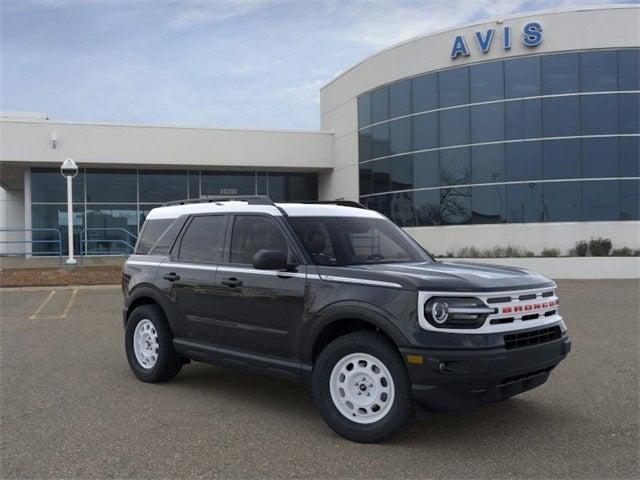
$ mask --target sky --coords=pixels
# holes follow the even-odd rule
[[[594,2],[570,0],[245,0],[0,0],[0,110],[46,112],[52,120],[288,129],[319,129],[319,88],[356,63],[383,48],[412,37],[479,20],[526,11],[587,5]]]

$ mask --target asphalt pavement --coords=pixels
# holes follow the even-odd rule
[[[172,382],[150,385],[138,381],[129,370],[123,350],[120,290],[116,287],[0,289],[0,341],[0,479],[25,478],[449,478],[640,478],[639,449],[639,385],[640,283],[636,281],[560,281],[561,311],[573,337],[573,351],[543,386],[502,403],[462,413],[435,416],[425,422],[415,422],[389,442],[373,445],[354,444],[336,435],[323,422],[314,409],[308,387],[197,363],[186,366]]]

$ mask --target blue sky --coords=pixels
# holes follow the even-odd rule
[[[480,19],[523,11],[591,4],[575,0],[438,0],[424,1],[346,0],[212,0],[1,0],[1,75],[0,110],[45,112],[56,120],[272,128],[315,129],[319,128],[319,87],[353,64],[384,47],[413,36]]]

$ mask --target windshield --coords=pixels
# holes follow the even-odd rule
[[[288,219],[309,253],[316,265],[333,266],[366,265],[372,264],[432,261],[427,253],[394,224],[382,218],[342,217],[289,217]]]

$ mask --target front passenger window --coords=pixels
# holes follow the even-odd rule
[[[266,218],[258,216],[236,216],[234,224],[231,243],[230,262],[240,264],[252,264],[253,258],[257,251],[262,249],[283,251],[289,259],[291,257],[287,241],[279,226],[272,221]]]
[[[179,254],[179,259],[183,261],[187,261],[211,263],[220,263],[222,259],[226,220],[227,217],[223,215],[215,216],[202,216],[194,217],[183,237],[181,242]]]

